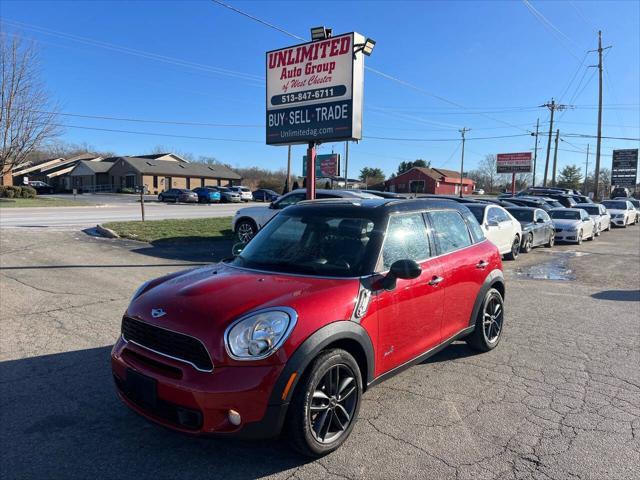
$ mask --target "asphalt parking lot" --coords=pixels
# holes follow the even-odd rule
[[[520,478],[637,479],[640,468],[640,227],[615,230],[581,246],[561,245],[552,249],[538,248],[514,262],[504,262],[507,282],[505,331],[499,347],[487,354],[475,354],[461,342],[365,393],[356,428],[347,443],[333,454],[313,462],[292,453],[284,442],[246,442],[188,437],[150,424],[122,405],[115,396],[109,366],[109,348],[119,334],[120,317],[134,289],[144,280],[172,271],[227,256],[230,244],[164,248],[134,242],[97,238],[72,229],[3,228],[0,234],[0,345],[1,423],[0,476],[7,479],[79,478],[302,479],[322,478],[375,479],[503,479]]]

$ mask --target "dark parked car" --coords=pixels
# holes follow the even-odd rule
[[[563,206],[558,203],[557,207],[550,205],[542,199],[533,197],[514,197],[508,200],[516,206],[535,208],[539,208],[548,211],[554,208],[561,207]]]
[[[422,362],[456,340],[464,339],[475,351],[486,352],[500,344],[505,317],[504,306],[505,283],[498,248],[485,239],[479,224],[465,207],[450,201],[396,200],[377,199],[337,199],[304,203],[283,209],[247,244],[234,247],[235,258],[191,270],[184,270],[147,282],[136,291],[122,318],[121,332],[111,352],[112,373],[118,397],[136,413],[169,428],[194,435],[274,437],[283,429],[292,446],[307,456],[323,456],[338,448],[351,435],[366,390],[409,367]],[[390,390],[385,394],[402,398],[403,394]],[[145,428],[136,422],[127,428]]]
[[[193,192],[197,194],[199,203],[219,203],[221,198],[220,192],[214,187],[199,187],[194,189],[193,188]]]
[[[42,181],[30,181],[29,186],[35,189],[37,194],[39,195],[46,194],[53,194],[54,192],[54,188],[50,185]]]
[[[270,202],[275,201],[279,196],[275,191],[267,189],[259,189],[252,192],[253,201]]]
[[[366,193],[374,195],[378,197],[390,199],[405,199],[412,197],[408,194],[404,194],[392,192],[380,191],[376,190],[358,189],[353,190],[353,191]]]
[[[550,217],[544,210],[539,208],[519,207],[506,208],[510,214],[519,221],[522,229],[521,252],[528,253],[532,248],[542,245],[549,247],[554,246],[555,236],[555,232],[554,225]]]
[[[495,198],[479,198],[475,201],[477,202],[486,203],[490,203],[494,204],[499,205],[505,208],[510,207],[516,206],[516,204],[512,202],[511,198],[507,199]]]
[[[464,197],[460,197],[455,195],[450,195],[428,194],[417,194],[416,198],[426,199],[430,199],[451,200],[460,203],[479,203],[480,199]]]
[[[166,191],[162,192],[158,195],[158,200],[161,202],[172,202],[176,203],[180,202],[189,203],[198,203],[198,195],[190,190],[186,189],[181,189],[173,188]]]

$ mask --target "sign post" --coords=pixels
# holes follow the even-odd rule
[[[497,167],[497,174],[512,173],[511,190],[512,194],[515,195],[516,185],[516,173],[530,173],[532,170],[532,157],[531,152],[520,152],[516,153],[498,154],[496,163]]]
[[[334,36],[326,35],[314,41],[272,51],[266,53],[266,145],[287,145],[308,144],[306,178],[308,199],[315,199],[315,169],[316,147],[323,142],[361,140],[363,101],[364,55],[371,53],[371,49],[364,51],[365,44],[374,43],[356,32]]]

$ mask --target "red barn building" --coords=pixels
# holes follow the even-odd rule
[[[392,192],[403,193],[414,193],[447,194],[454,195],[460,193],[460,174],[454,171],[437,168],[414,167],[398,176],[389,180],[385,181],[385,189]],[[474,180],[467,178],[463,178],[462,183],[462,194],[471,194],[475,186]]]

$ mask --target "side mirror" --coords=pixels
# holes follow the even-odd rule
[[[269,206],[268,208],[271,209],[276,209],[277,207],[274,201],[272,201]]]
[[[239,255],[243,251],[247,244],[242,242],[237,242],[239,243],[235,243],[232,247],[232,254],[234,257]]]
[[[383,287],[387,290],[393,290],[396,285],[396,281],[398,278],[405,279],[413,279],[419,277],[422,271],[418,263],[413,260],[407,259],[398,260],[392,264],[388,273],[383,280]]]

